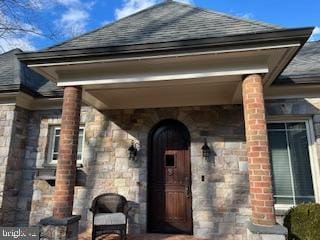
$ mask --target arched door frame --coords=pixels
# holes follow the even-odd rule
[[[151,194],[150,187],[151,187],[150,183],[151,179],[150,174],[152,170],[152,156],[153,148],[152,146],[154,134],[162,127],[173,125],[177,127],[183,133],[187,139],[187,144],[190,151],[191,149],[191,136],[189,131],[186,125],[180,121],[179,120],[171,119],[164,119],[166,120],[162,120],[153,126],[150,130],[148,135],[147,156],[147,232],[151,232],[150,220],[151,218],[150,210],[151,212],[150,205],[150,192]],[[192,225],[193,225],[192,210],[192,200],[191,202],[191,221]],[[190,155],[190,177],[192,176],[191,169],[191,152]],[[192,228],[190,234],[193,234],[193,227]]]

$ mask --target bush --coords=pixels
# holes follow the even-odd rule
[[[289,210],[284,220],[284,226],[288,228],[288,240],[320,240],[320,204],[309,203],[307,204],[301,204]]]

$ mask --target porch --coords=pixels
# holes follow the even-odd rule
[[[270,164],[264,103],[266,98],[278,98],[287,94],[295,95],[300,92],[298,88],[294,88],[288,93],[285,87],[272,86],[273,82],[296,53],[310,34],[309,30],[292,30],[287,32],[277,32],[269,34],[256,34],[251,42],[241,36],[224,43],[194,41],[191,46],[185,46],[181,43],[168,43],[174,50],[153,45],[154,51],[139,52],[127,53],[128,49],[124,49],[123,55],[81,57],[65,55],[58,52],[29,53],[25,60],[31,68],[55,82],[64,89],[59,150],[53,200],[53,218],[62,221],[75,214],[87,216],[84,220],[88,224],[88,209],[76,201],[79,194],[92,196],[103,190],[106,179],[113,183],[106,189],[116,191],[130,197],[133,204],[137,205],[128,227],[139,228],[139,232],[173,232],[192,233],[196,236],[243,238],[247,236],[247,221],[252,220],[248,226],[248,239],[262,239],[261,234],[275,234],[280,239],[285,239],[286,230],[277,224],[273,199]],[[105,155],[98,161],[98,156],[87,163],[87,168],[94,171],[105,170],[103,178],[99,179],[102,187],[93,193],[94,186],[88,191],[75,189],[77,150],[82,105],[90,106],[97,111],[93,121],[100,119],[111,122],[105,134],[90,134],[95,143],[106,135],[110,136],[102,150]],[[185,175],[177,180],[183,183],[174,191],[161,193],[164,201],[150,203],[150,192],[147,188],[154,179],[147,179],[150,164],[154,159],[164,161],[160,165],[168,175],[168,181],[174,181],[174,168],[178,165],[182,154],[187,160],[184,171],[192,175]],[[168,149],[156,151],[166,156],[147,155],[153,143],[149,141],[156,125],[167,119],[177,122],[176,127],[160,125],[160,129],[170,129],[169,133],[155,146],[170,145]],[[133,166],[135,175],[128,171],[128,165],[137,164],[129,161],[127,150],[132,139],[140,148],[140,158],[137,166]],[[201,149],[207,137],[212,150],[212,159],[204,159]],[[145,239],[172,239],[177,237],[162,235],[144,235]],[[178,150],[174,145],[175,139],[185,139],[180,136],[188,136]],[[169,203],[161,208],[151,207],[164,202]],[[155,167],[152,173],[156,173],[160,168]],[[48,56],[46,54],[52,55],[49,61],[45,60]],[[131,188],[135,189],[134,194],[130,193]],[[179,203],[183,203],[183,207],[179,209]],[[141,239],[140,235],[131,239]],[[167,189],[162,185],[159,189]],[[171,141],[167,136],[173,136]]]

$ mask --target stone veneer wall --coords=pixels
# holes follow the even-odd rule
[[[29,118],[29,112],[14,105],[0,105],[0,183],[1,181],[0,190],[1,207],[0,216],[0,222],[1,226],[14,226],[20,221],[17,209],[18,207],[18,203],[22,178],[22,167],[25,155],[26,126]]]
[[[82,107],[81,121],[85,126],[85,147],[83,161],[83,168],[79,169],[79,177],[84,186],[78,186],[75,190],[74,214],[82,214],[81,222],[82,230],[90,226],[92,217],[89,210],[93,197],[106,192],[117,192],[127,197],[133,209],[130,213],[129,226],[129,233],[146,232],[147,192],[147,140],[150,129],[161,120],[170,118],[179,120],[187,126],[191,135],[192,183],[194,234],[200,236],[215,236],[236,235],[240,238],[245,232],[245,222],[249,220],[250,213],[248,195],[248,184],[246,154],[244,140],[244,132],[242,106],[217,106],[215,107],[195,107],[135,110],[114,110],[101,113],[94,109],[87,107]],[[24,173],[24,183],[20,200],[20,211],[29,214],[29,224],[36,224],[41,218],[52,215],[52,203],[51,199],[54,187],[45,181],[32,178],[36,168],[41,168],[45,162],[48,144],[48,133],[50,126],[60,124],[61,110],[33,112],[28,125],[28,139],[27,143]],[[138,162],[128,161],[127,149],[133,139],[139,143]],[[201,149],[205,137],[214,152],[214,156],[208,161],[203,160]],[[201,176],[205,176],[205,181],[201,182]],[[24,225],[28,222],[26,218]]]
[[[5,179],[7,167],[8,157],[10,152],[10,148],[12,132],[14,116],[14,112],[15,106],[11,105],[1,105],[0,108],[0,165],[0,183],[1,181],[0,188],[0,198],[1,214],[0,218],[2,223],[2,218],[3,212],[2,208],[3,202],[3,195]]]
[[[248,192],[248,182],[242,106],[238,105],[231,106],[193,107],[153,109],[129,110],[119,110],[107,111],[102,113],[89,107],[82,107],[81,121],[85,126],[85,144],[83,168],[79,170],[79,178],[84,186],[76,187],[75,194],[74,213],[82,215],[81,224],[82,230],[90,226],[92,217],[88,209],[94,197],[105,192],[117,192],[126,196],[133,208],[130,214],[129,226],[129,232],[146,232],[146,217],[147,205],[146,201],[147,181],[147,140],[149,131],[155,124],[161,120],[170,118],[179,120],[187,126],[191,135],[192,186],[194,234],[198,236],[225,239],[245,239],[246,225],[251,213]],[[41,218],[52,215],[52,204],[51,199],[54,188],[47,181],[32,179],[36,168],[43,167],[46,157],[49,125],[60,124],[61,110],[56,110],[33,112],[27,127],[28,134],[23,175],[23,184],[20,192],[19,211],[26,214],[18,224],[36,224]],[[320,151],[320,99],[315,99],[308,101],[303,99],[293,100],[268,101],[266,108],[268,115],[287,116],[301,115],[313,118],[318,148]],[[139,154],[137,163],[128,160],[127,150],[132,139],[139,142]],[[206,137],[210,146],[214,151],[213,157],[207,162],[201,156],[201,147]],[[201,181],[201,175],[205,176],[205,182]]]

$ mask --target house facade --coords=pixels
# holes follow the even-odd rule
[[[91,228],[92,216],[89,210],[92,200],[101,193],[112,192],[124,195],[130,203],[129,233],[143,233],[147,232],[188,234],[211,239],[284,239],[287,230],[280,225],[288,208],[303,202],[320,202],[319,172],[320,137],[320,42],[306,42],[312,33],[312,28],[290,29],[218,13],[171,1],[166,1],[101,28],[45,50],[29,53],[14,50],[0,56],[1,78],[0,132],[1,188],[1,225],[20,226],[47,225],[52,232],[67,226],[66,235],[60,239],[74,239],[70,231],[79,220],[80,231]],[[138,152],[128,151],[131,146]]]

